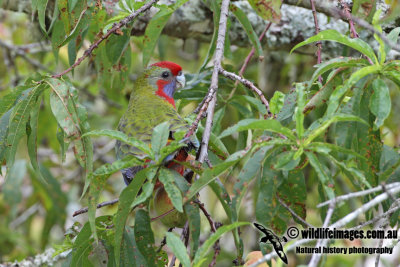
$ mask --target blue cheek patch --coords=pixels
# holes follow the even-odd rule
[[[175,78],[174,80],[164,86],[163,90],[165,94],[172,98],[173,98],[173,96],[175,91],[176,85],[176,83]]]

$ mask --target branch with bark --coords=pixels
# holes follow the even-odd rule
[[[400,183],[393,183],[391,184],[385,185],[362,191],[350,193],[319,204],[317,207],[321,207],[329,205],[329,207],[322,227],[332,229],[339,229],[347,225],[369,210],[390,198],[400,194]],[[348,214],[334,223],[329,225],[333,213],[339,202],[353,198],[361,197],[367,195],[378,192],[381,191],[385,191],[381,194],[380,194],[363,205],[359,208]],[[388,220],[389,215],[393,213],[400,208],[400,206],[397,199],[393,203],[389,210],[365,223],[350,229],[353,230],[358,229],[376,222],[380,219],[384,219]],[[301,245],[311,242],[313,239],[302,239],[288,246],[284,251],[290,251]],[[249,267],[254,267],[277,256],[275,252],[264,255],[263,257]],[[321,258],[322,254],[314,254],[309,263],[309,266],[317,266]],[[328,239],[319,239],[315,247],[326,247],[327,245]]]

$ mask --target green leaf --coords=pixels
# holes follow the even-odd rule
[[[46,31],[45,18],[46,14],[45,13],[48,1],[49,0],[37,0],[37,4],[38,16],[39,24],[44,33],[48,32]]]
[[[13,108],[12,108],[4,114],[0,119],[0,162],[3,162],[7,149],[6,142],[5,143],[7,136],[9,124],[9,121]],[[2,175],[1,168],[0,169],[0,175]]]
[[[378,63],[378,60],[373,50],[369,44],[362,40],[358,38],[351,38],[347,36],[342,34],[335,30],[326,30],[322,31],[316,35],[311,37],[304,41],[296,45],[290,52],[291,53],[296,49],[303,46],[311,43],[325,40],[337,42],[343,44],[352,48],[367,56],[376,63]]]
[[[137,246],[142,255],[144,255],[148,265],[146,266],[156,266],[156,252],[154,248],[154,236],[153,232],[151,228],[151,221],[148,212],[140,208],[135,214],[135,220],[134,233]]]
[[[186,251],[186,248],[182,241],[174,233],[168,232],[167,231],[166,236],[167,244],[168,246],[179,261],[181,265],[185,267],[189,267],[191,266],[190,259]]]
[[[270,165],[272,165],[273,155],[266,159],[265,163],[263,167],[263,171],[258,180],[257,186],[258,192],[255,209],[255,214],[257,222],[266,225],[272,225],[273,220],[276,216],[278,207],[276,201],[274,201],[277,188],[279,181],[277,178],[281,176],[279,171],[270,168]]]
[[[2,220],[11,221],[16,217],[17,213],[17,205],[21,202],[22,198],[22,187],[23,179],[26,173],[26,162],[23,160],[17,160],[12,166],[7,173],[5,181],[2,187],[2,194],[4,197],[3,201],[9,205],[11,210],[10,215],[11,218],[5,218]]]
[[[296,84],[297,100],[297,106],[295,110],[296,132],[299,139],[303,138],[304,130],[304,116],[303,111],[305,104],[305,94],[304,92],[305,88],[303,84],[298,83]]]
[[[146,66],[150,60],[151,56],[153,53],[154,49],[157,44],[158,39],[162,31],[169,19],[173,12],[177,9],[189,0],[178,0],[175,4],[168,6],[160,6],[160,11],[155,15],[151,19],[146,28],[143,40],[143,65]]]
[[[209,150],[216,154],[218,156],[224,159],[228,157],[230,155],[227,149],[224,144],[220,139],[222,137],[216,136],[212,131],[210,135],[209,146]],[[199,126],[197,132],[197,136],[201,136],[202,135],[204,131],[204,127],[200,125]]]
[[[383,75],[387,78],[391,80],[396,84],[399,89],[400,87],[400,75],[399,71],[395,70],[393,71],[387,71],[383,72]]]
[[[37,157],[37,143],[38,121],[41,102],[41,96],[40,96],[37,101],[30,114],[30,118],[28,122],[27,123],[27,142],[28,152],[31,162],[33,168],[38,176],[38,177],[42,178],[42,176],[39,167]]]
[[[376,34],[374,34],[374,37],[379,44],[379,51],[378,55],[380,60],[379,61],[380,65],[381,64],[385,63],[386,57],[385,45],[382,39]],[[380,33],[382,33],[382,28],[379,24],[379,19],[382,12],[382,10],[381,9],[377,9],[373,16],[372,23],[372,24],[376,30]]]
[[[265,106],[259,98],[251,97],[253,96],[241,95],[237,95],[239,96],[235,96],[231,99],[242,99],[247,102],[251,104],[252,106],[256,107],[259,112],[264,115],[265,114],[267,113],[266,107]]]
[[[195,252],[198,251],[201,226],[201,221],[199,209],[198,205],[194,203],[188,203],[184,205],[184,209],[187,215],[189,223],[190,236],[192,241],[190,245],[191,249],[190,250],[192,254],[190,255],[194,256]]]
[[[372,188],[372,187],[362,172],[356,168],[354,168],[342,161],[338,161],[337,159],[332,156],[328,154],[326,154],[329,159],[338,166],[344,170],[344,171],[349,173],[350,174],[349,177],[351,179],[354,177],[358,179],[360,183],[365,185],[368,188]]]
[[[50,94],[50,103],[51,109],[58,123],[63,130],[66,134],[68,139],[73,140],[80,136],[80,131],[79,126],[75,123],[76,119],[75,120],[74,115],[68,107],[69,106],[70,98],[69,89],[66,83],[63,82],[63,81],[52,78],[49,78],[45,81],[51,86],[52,90]]]
[[[122,169],[128,168],[132,166],[139,166],[143,163],[141,162],[137,158],[127,157],[123,159],[115,161],[111,164],[105,164],[100,167],[93,172],[89,176],[90,185],[88,199],[89,203],[88,208],[88,214],[89,220],[93,233],[95,239],[97,242],[97,234],[95,230],[95,216],[97,203],[99,198],[100,194],[104,188],[106,182],[110,175]],[[136,181],[137,173],[134,180]],[[122,192],[121,195],[122,198]]]
[[[391,30],[391,31],[387,36],[388,39],[394,43],[397,43],[397,41],[399,37],[400,31],[400,27],[398,27]],[[388,54],[391,49],[391,47],[385,43],[385,53]]]
[[[60,16],[61,20],[64,25],[64,27],[65,33],[69,34],[70,32],[70,24],[69,15],[68,4],[68,0],[58,0],[57,2],[58,8],[60,12]],[[53,33],[54,35],[54,30]]]
[[[49,170],[42,165],[40,165],[39,170],[35,171],[30,168],[28,169],[30,174],[31,180],[37,199],[40,201],[46,212],[45,220],[41,236],[41,247],[45,246],[50,236],[50,232],[55,225],[63,226],[65,224],[66,216],[66,208],[68,201],[67,195],[62,191],[61,186],[58,180],[51,174]]]
[[[365,66],[369,65],[368,61],[365,59],[360,58],[358,59],[353,58],[349,57],[341,58],[342,57],[338,58],[334,58],[324,62],[317,65],[317,70],[314,72],[312,77],[308,85],[308,90],[312,85],[313,83],[319,76],[328,71],[335,68],[356,67],[361,66]]]
[[[187,146],[184,143],[176,141],[172,141],[172,142],[168,144],[168,145],[161,148],[160,153],[159,163],[160,163],[165,159],[169,160],[168,156],[179,150],[181,148]]]
[[[227,170],[228,168],[232,166],[238,162],[240,158],[239,158],[232,160],[221,163],[216,165],[211,169],[206,169],[203,173],[200,178],[193,183],[186,194],[185,199],[184,197],[184,202],[186,202],[191,199],[203,188],[208,184],[214,180],[221,174]]]
[[[332,117],[325,118],[325,120],[315,129],[310,130],[310,129],[306,131],[305,135],[306,139],[305,138],[304,145],[306,146],[310,144],[313,140],[321,134],[333,123],[341,121],[356,121],[368,125],[368,123],[356,116],[348,114],[338,114]]]
[[[144,184],[141,189],[142,189],[142,193],[138,196],[135,199],[131,205],[132,208],[138,205],[143,203],[152,195],[154,188],[154,183],[153,183],[150,181],[149,181],[145,183]]]
[[[278,114],[283,107],[284,105],[285,94],[279,91],[275,91],[273,96],[270,100],[270,109],[271,113],[276,114]]]
[[[307,212],[306,212],[307,188],[303,170],[299,169],[297,170],[290,171],[288,175],[287,180],[280,185],[277,190],[279,192],[279,196],[282,200],[288,206],[299,216],[304,219],[306,219]],[[299,223],[297,218],[291,214],[290,215],[295,221]],[[286,225],[287,219],[284,225],[280,226],[286,231]],[[281,214],[279,209],[278,211],[278,217]],[[281,219],[284,220],[284,218]]]
[[[333,144],[327,143],[317,142],[313,142],[307,146],[307,149],[310,149],[314,151],[319,152],[322,150],[326,151],[329,153],[330,151],[334,151],[338,153],[343,153],[354,156],[358,158],[366,160],[366,158],[358,153],[350,149],[348,149],[344,147]]]
[[[9,168],[13,165],[16,153],[20,139],[26,134],[26,124],[29,118],[30,113],[35,106],[39,96],[41,95],[45,88],[46,87],[42,85],[38,85],[30,90],[23,93],[24,95],[20,98],[18,102],[15,106],[10,116],[9,123],[8,133],[6,143],[6,155],[7,167]]]
[[[237,214],[240,209],[241,201],[246,193],[250,182],[259,172],[264,161],[267,153],[272,147],[270,146],[264,146],[254,153],[246,162],[244,166],[241,170],[238,176],[237,181],[234,185],[234,195],[232,199],[232,206],[236,211]]]
[[[282,125],[287,126],[292,120],[296,105],[296,100],[297,96],[296,91],[293,87],[285,97],[284,103],[282,108],[277,115],[277,119]]]
[[[333,199],[335,196],[334,190],[333,189],[334,183],[332,178],[328,171],[326,169],[315,155],[314,153],[309,152],[305,152],[305,153],[309,160],[312,167],[314,168],[326,194],[329,199]]]
[[[117,64],[120,60],[123,54],[128,47],[129,46],[130,36],[130,26],[129,28],[122,31],[122,35],[111,35],[108,39],[108,43],[107,41],[106,46],[107,56],[111,64]]]
[[[82,137],[91,136],[96,136],[94,137],[102,136],[106,136],[120,141],[127,144],[127,145],[135,147],[142,151],[148,155],[152,155],[151,149],[150,149],[149,145],[140,140],[128,136],[124,133],[120,131],[116,130],[102,129],[104,130],[94,130],[86,133],[82,135]]]
[[[299,164],[301,157],[297,157],[295,160],[294,157],[296,152],[294,151],[287,151],[280,153],[274,160],[274,168],[280,170],[289,171],[293,169]]]
[[[230,6],[230,10],[235,16],[239,21],[243,27],[250,41],[255,49],[256,56],[258,57],[263,56],[263,52],[260,41],[251,24],[245,12],[243,11],[233,3],[231,3]]]
[[[169,128],[169,124],[168,122],[164,122],[154,127],[151,139],[151,144],[152,150],[156,156],[160,153],[161,148],[165,146],[167,143],[169,136],[170,131]]]
[[[344,70],[350,71],[347,69],[345,69],[340,68],[335,70],[330,73],[328,79],[325,84],[321,87],[319,91],[313,95],[313,96],[307,103],[304,108],[303,113],[307,114],[310,111],[315,109],[316,108],[321,106],[327,102],[332,93],[335,89],[343,84],[343,82]]]
[[[8,94],[0,98],[0,117],[1,117],[15,105],[18,98],[23,99],[24,99],[31,89],[31,86],[27,85],[22,85],[24,86],[18,86],[14,89]]]
[[[211,133],[213,133],[215,138],[219,138],[216,136],[221,132],[222,125],[221,124],[223,119],[225,115],[226,106],[224,106],[218,110],[214,113],[214,118]],[[219,139],[217,140],[221,141]],[[204,132],[204,127],[203,130]]]
[[[87,222],[81,230],[77,236],[74,243],[74,246],[72,258],[70,266],[77,266],[75,267],[84,266],[89,266],[87,267],[93,266],[89,260],[88,259],[89,253],[91,252],[92,248],[91,230],[90,226]]]
[[[280,21],[281,17],[281,12],[280,10],[282,2],[279,0],[248,0],[248,1],[257,14],[264,19],[272,22],[277,23]]]
[[[150,180],[154,177],[155,173],[155,169],[146,168],[138,172],[135,177],[129,185],[122,191],[119,199],[118,210],[116,214],[114,219],[115,229],[115,242],[114,253],[117,267],[119,265],[119,260],[121,253],[121,243],[124,232],[125,224],[130,211],[139,191],[143,184],[146,179]]]
[[[81,10],[79,10],[80,13],[74,28],[72,29],[66,37],[58,46],[58,48],[62,47],[76,37],[83,31],[87,28],[90,21],[90,17],[92,13],[93,12],[91,8],[85,7]]]
[[[61,45],[65,37],[64,25],[62,21],[60,20],[56,20],[55,24],[54,24],[51,36],[51,42],[53,51],[56,61],[58,61],[58,52]]]
[[[352,74],[348,80],[347,80],[343,86],[338,86],[333,92],[329,100],[329,103],[328,108],[326,113],[329,115],[333,115],[336,111],[339,105],[339,102],[342,96],[353,86],[360,80],[366,76],[372,74],[379,72],[381,70],[381,66],[377,65],[371,65],[373,66],[368,66],[360,69]]]
[[[240,121],[235,125],[228,128],[221,133],[219,137],[220,138],[230,135],[235,132],[249,130],[249,129],[254,130],[256,129],[269,131],[282,134],[288,137],[290,140],[295,141],[297,140],[296,136],[293,134],[291,130],[287,128],[282,126],[280,122],[276,120],[266,120],[250,119],[247,119]]]
[[[210,1],[210,9],[212,10],[213,14],[213,19],[214,25],[213,34],[209,47],[207,51],[207,54],[199,70],[199,74],[203,71],[211,59],[214,54],[216,46],[216,42],[218,37],[218,29],[220,17],[220,9],[218,6],[218,1]]]
[[[92,159],[93,151],[92,144],[89,138],[80,136],[90,129],[90,127],[88,123],[86,109],[77,102],[78,98],[76,90],[69,82],[60,79],[48,78],[44,81],[51,87],[50,100],[50,106],[53,114],[56,119],[58,124],[65,134],[66,140],[69,142],[73,142],[75,148],[74,151],[75,157],[81,166],[85,167],[87,173],[92,172]]]
[[[375,130],[381,127],[386,119],[389,115],[391,110],[391,100],[388,86],[386,84],[382,79],[376,78],[372,83],[373,93],[370,99],[369,106],[372,113],[376,116],[376,120],[374,124],[374,128]]]
[[[123,238],[121,246],[121,254],[118,258],[116,257],[115,259],[117,262],[116,266],[130,267],[133,266],[148,266],[146,260],[145,256],[138,250],[138,246],[136,242],[135,237],[134,231],[130,227],[126,227],[124,231],[123,232]]]
[[[173,205],[178,212],[182,213],[183,211],[183,206],[182,195],[178,187],[176,186],[175,181],[175,175],[179,175],[178,173],[169,169],[165,168],[161,168],[160,170],[159,179],[161,183],[163,183],[165,191],[167,192],[169,198],[170,198]]]
[[[205,258],[208,251],[221,236],[227,232],[231,231],[236,228],[242,226],[251,224],[247,222],[236,222],[229,225],[225,225],[221,227],[218,228],[216,232],[209,237],[199,249],[196,253],[193,262],[193,266],[198,267],[203,265],[201,265],[205,260]]]

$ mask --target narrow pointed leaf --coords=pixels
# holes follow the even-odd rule
[[[389,115],[391,110],[391,101],[389,89],[385,82],[381,79],[377,78],[372,83],[373,93],[370,99],[369,106],[372,113],[376,116],[376,120],[374,126],[375,130],[376,129],[380,128],[383,124],[385,120]]]
[[[166,238],[168,247],[172,250],[173,253],[182,265],[184,267],[189,267],[191,266],[190,261],[190,259],[186,251],[186,247],[185,246],[178,236],[171,232],[167,232],[166,234]]]
[[[378,62],[377,58],[371,46],[367,43],[359,38],[351,38],[347,36],[342,34],[335,30],[326,30],[322,31],[316,35],[311,37],[304,41],[298,44],[292,49],[290,53],[292,53],[296,49],[303,46],[314,42],[326,40],[327,41],[332,41],[340,43],[348,46],[360,52],[368,57],[376,63]]]

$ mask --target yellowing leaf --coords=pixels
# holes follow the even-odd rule
[[[276,23],[280,22],[281,16],[281,12],[280,10],[282,1],[278,0],[247,0],[259,16],[266,20]]]

